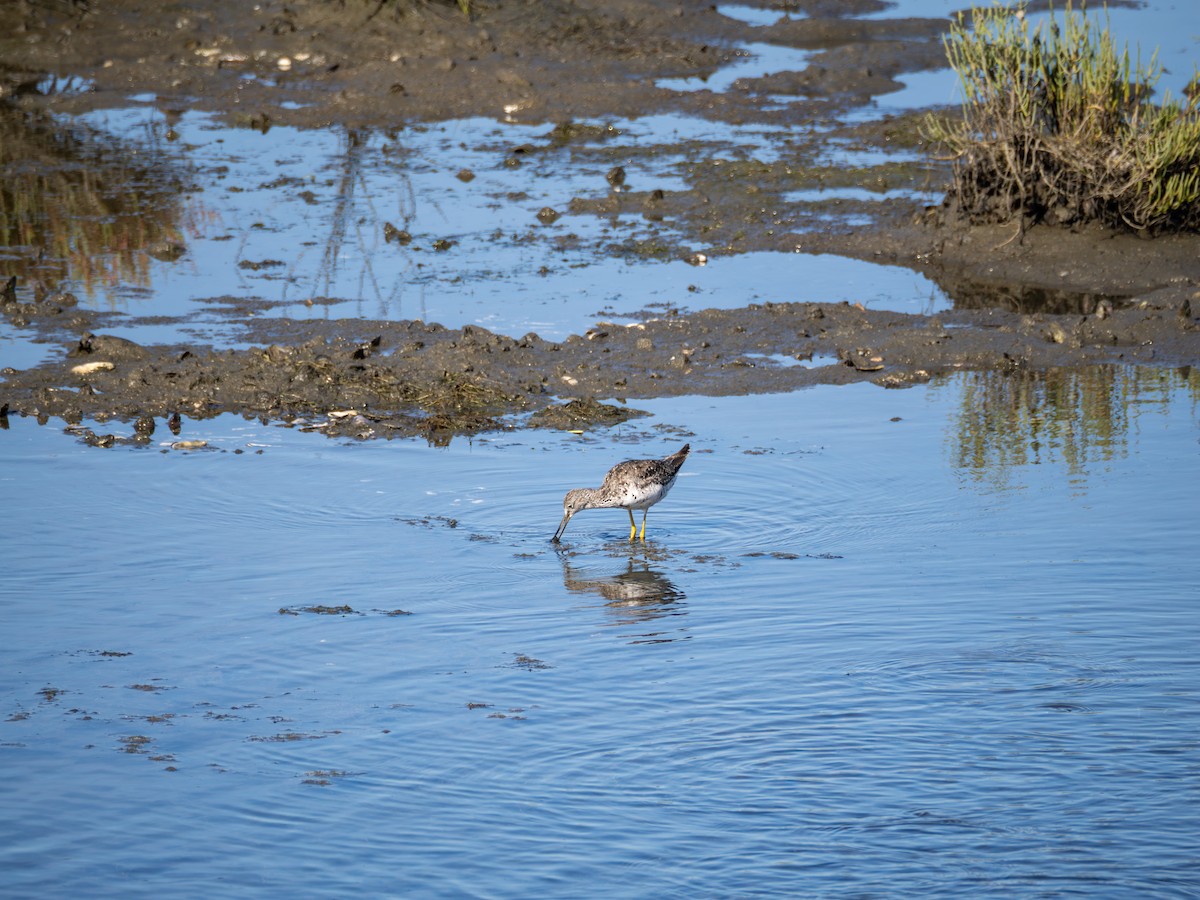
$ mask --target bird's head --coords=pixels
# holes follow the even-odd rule
[[[573,515],[586,507],[586,502],[589,492],[585,489],[573,489],[565,495],[563,506],[564,514],[559,526],[551,540],[557,543]]]

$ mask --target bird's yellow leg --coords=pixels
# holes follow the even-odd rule
[[[643,543],[645,539],[645,534],[646,518],[648,514],[648,509],[643,511],[643,522],[642,522],[640,538]]]
[[[634,518],[632,514],[632,510],[627,509],[631,524],[631,531],[629,539],[630,542],[634,542],[637,530]]]

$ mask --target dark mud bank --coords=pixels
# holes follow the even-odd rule
[[[229,412],[283,423],[300,420],[335,434],[364,438],[421,435],[436,441],[458,434],[525,426],[583,429],[620,422],[633,413],[622,401],[693,394],[732,395],[787,391],[811,385],[869,381],[887,388],[906,387],[958,370],[1017,370],[1110,363],[1182,366],[1200,358],[1200,327],[1189,304],[1160,308],[1146,302],[1121,310],[1101,302],[1090,315],[1028,315],[998,310],[952,311],[931,317],[876,311],[849,304],[779,303],[731,311],[711,310],[628,325],[601,325],[556,344],[532,334],[513,338],[474,327],[453,330],[417,321],[262,322],[251,337],[262,345],[239,351],[180,346],[142,346],[123,339],[89,333],[65,346],[61,359],[21,371],[5,368],[0,393],[2,413],[76,422],[114,419],[136,425],[134,440],[148,441],[157,420],[202,419]],[[39,315],[43,328],[59,316],[88,318],[49,298],[37,304],[19,303],[9,294],[3,309],[8,315]]]
[[[141,0],[117,0],[106,4],[18,3],[0,13],[0,50],[6,62],[0,69],[0,95],[32,93],[42,72],[85,82],[87,88],[53,100],[58,109],[78,111],[111,105],[121,97],[151,91],[168,106],[218,111],[235,120],[317,127],[337,123],[355,127],[393,127],[400,123],[480,115],[532,122],[596,115],[641,115],[681,107],[733,121],[761,119],[765,112],[754,94],[699,92],[684,95],[655,85],[656,78],[706,76],[738,57],[737,42],[766,39],[815,51],[819,63],[801,75],[782,74],[759,86],[763,92],[803,94],[813,109],[862,103],[874,93],[896,88],[895,75],[940,64],[943,21],[932,19],[857,20],[850,17],[887,8],[881,0],[817,0],[793,5],[812,17],[757,28],[722,14],[715,3],[672,0],[472,0],[468,17],[453,2],[349,0],[294,0],[288,3],[216,4],[195,0],[166,4]]]

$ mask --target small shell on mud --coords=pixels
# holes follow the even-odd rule
[[[86,375],[101,371],[113,370],[115,366],[112,362],[104,361],[95,361],[77,365],[71,368],[72,374]]]
[[[277,344],[273,344],[267,348],[264,354],[267,360],[273,363],[279,364],[285,362],[290,356],[292,351],[288,348]]]
[[[573,387],[578,385],[578,380],[571,376],[567,375],[563,375],[561,379],[564,383],[568,385]]]
[[[537,214],[537,218],[543,223],[548,225],[553,223],[559,218],[561,214],[551,207],[547,206],[541,209]]]
[[[358,415],[358,411],[353,409],[329,411],[328,416],[333,419],[338,419],[356,416]]]
[[[521,101],[507,103],[502,106],[506,120],[511,121],[513,116],[517,113],[529,108],[532,104],[530,100],[519,100]]]

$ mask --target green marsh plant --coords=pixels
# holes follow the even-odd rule
[[[949,198],[964,218],[975,223],[1019,221],[1021,232],[1032,223],[1071,224],[1097,222],[1110,227],[1152,231],[1200,231],[1200,109],[1195,95],[1180,101],[1167,95],[1159,105],[1149,100],[1162,70],[1155,53],[1147,64],[1115,44],[1106,22],[1067,5],[1063,13],[1033,27],[1022,11],[999,6],[959,14],[944,42],[950,64],[960,77],[963,99],[962,117],[928,117],[924,135],[946,151],[954,166]]]

